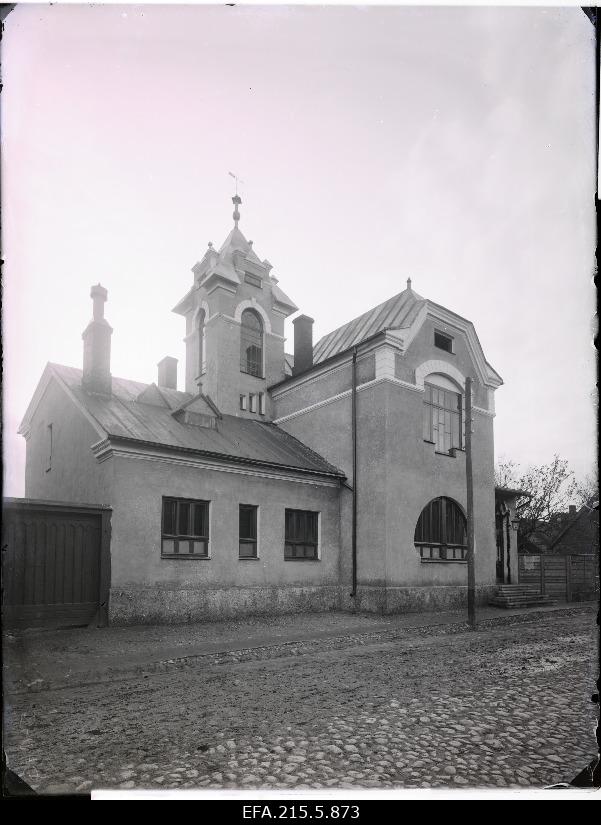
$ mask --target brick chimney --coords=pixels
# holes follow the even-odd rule
[[[168,389],[177,389],[177,369],[178,359],[170,356],[165,356],[158,364],[158,386]]]
[[[93,318],[82,335],[84,343],[83,370],[82,384],[87,391],[110,395],[111,393],[110,353],[112,329],[104,317],[104,304],[107,299],[108,294],[105,288],[99,284],[92,287],[90,295],[93,300]]]
[[[294,358],[293,375],[299,374],[311,368],[313,364],[313,326],[314,320],[308,316],[301,315],[293,320],[294,328]]]
[[[569,505],[569,515],[572,516],[576,515],[577,511],[577,509],[576,505]]]

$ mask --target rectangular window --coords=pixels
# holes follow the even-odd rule
[[[423,423],[423,436],[424,440],[434,443],[436,451],[448,453],[453,448],[462,449],[462,394],[425,384]]]
[[[247,408],[247,396],[241,394],[240,397],[240,409],[245,411]]]
[[[240,504],[239,507],[239,559],[258,558],[257,547],[257,506]]]
[[[251,413],[255,413],[256,411],[256,394],[252,393],[250,394],[249,395],[249,409]]]
[[[250,273],[246,272],[244,278],[245,282],[257,288],[262,289],[262,283],[261,278]]]
[[[48,423],[47,428],[47,458],[45,471],[48,472],[51,470],[52,466],[53,436],[53,425]]]
[[[434,333],[434,346],[449,353],[453,353],[453,338],[440,332],[436,331]]]
[[[285,560],[318,560],[318,512],[285,509]]]
[[[259,414],[264,416],[265,412],[265,394],[263,393],[259,393]]]
[[[165,558],[209,558],[209,501],[203,501],[169,498],[164,497],[162,515],[162,533],[161,556]]]

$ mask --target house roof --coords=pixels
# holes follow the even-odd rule
[[[554,537],[550,543],[549,549],[553,549],[573,526],[586,514],[593,517],[596,512],[598,519],[598,510],[595,505],[598,507],[598,502],[589,499],[589,503],[583,504],[579,510],[570,518],[568,518],[567,522]]]
[[[139,442],[146,445],[202,454],[241,462],[274,466],[298,471],[344,478],[344,474],[300,441],[271,423],[228,415],[216,415],[215,427],[194,426],[175,419],[173,412],[190,405],[196,397],[188,393],[158,388],[161,396],[167,404],[147,403],[138,397],[142,394],[144,399],[152,397],[146,392],[151,385],[120,378],[112,377],[112,393],[111,397],[88,393],[82,386],[82,370],[56,364],[49,364],[47,369],[66,389],[106,438]],[[216,410],[211,400],[204,396],[208,409]],[[30,408],[25,416],[31,418],[33,412]]]
[[[413,290],[409,288],[324,336],[315,344],[313,352],[313,363],[317,364],[331,357],[344,351],[379,332],[389,329],[409,328],[416,318],[420,310],[427,302]]]
[[[318,341],[313,350],[313,365],[317,365],[348,350],[352,347],[368,340],[388,330],[405,351],[421,327],[428,314],[444,323],[454,325],[465,333],[468,346],[474,358],[475,364],[482,381],[488,386],[497,387],[503,383],[502,378],[486,360],[473,325],[470,321],[431,301],[423,298],[413,290],[409,279],[405,290],[323,337]]]

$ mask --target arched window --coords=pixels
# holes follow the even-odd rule
[[[206,370],[206,336],[205,315],[205,311],[203,310],[198,313],[197,325],[198,331],[198,361],[199,369],[198,374],[203,375]]]
[[[454,448],[462,449],[462,395],[459,391],[455,391],[454,385],[448,380],[443,383],[441,376],[431,376],[431,382],[426,381],[424,384],[425,394],[424,398],[423,433],[424,440],[434,443],[436,452],[448,453]]]
[[[416,549],[418,549],[423,560],[465,560],[467,553],[467,526],[466,519],[459,505],[450,498],[440,497],[431,501],[422,511],[417,523],[414,540]]]
[[[247,309],[242,312],[241,323],[240,366],[241,371],[258,377],[262,377],[263,367],[263,325],[260,316],[252,310]]]

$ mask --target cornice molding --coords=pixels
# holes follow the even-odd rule
[[[349,389],[329,397],[328,398],[273,420],[276,425],[293,419],[335,402],[344,398],[349,397],[353,391]],[[424,389],[400,379],[382,376],[359,385],[357,388],[358,393],[374,387],[381,383],[387,382],[391,384],[396,385],[414,392],[423,393]]]

